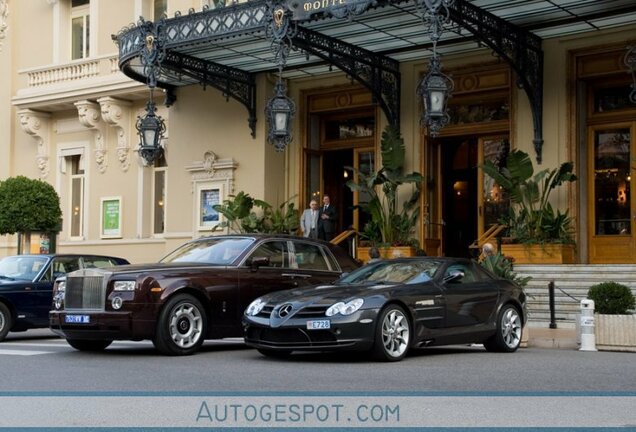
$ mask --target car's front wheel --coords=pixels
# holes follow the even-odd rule
[[[112,340],[91,340],[71,339],[67,339],[67,343],[72,347],[80,351],[95,352],[102,351],[109,346],[112,342]]]
[[[198,350],[204,341],[207,327],[207,319],[203,306],[194,296],[183,294],[171,298],[164,306],[160,314],[157,324],[156,334],[153,342],[158,351],[166,355],[188,355],[192,354]]]
[[[411,338],[410,323],[405,311],[399,306],[394,304],[390,304],[380,312],[377,323],[373,352],[375,358],[382,361],[398,361],[403,359],[407,354],[410,344]]]
[[[513,352],[517,350],[521,342],[522,330],[522,320],[517,308],[512,305],[505,305],[500,311],[498,315],[496,333],[484,342],[484,346],[488,351],[497,352]]]
[[[4,303],[0,302],[0,341],[4,340],[10,330],[12,326],[12,318],[11,313],[7,306]]]

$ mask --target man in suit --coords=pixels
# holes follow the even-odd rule
[[[329,241],[334,237],[336,228],[337,214],[335,206],[331,205],[329,195],[325,194],[323,198],[323,205],[320,209],[319,213],[318,232],[318,238],[324,240]]]
[[[315,198],[310,201],[310,208],[305,209],[300,219],[300,226],[304,237],[316,239],[318,238],[318,214],[319,216],[318,202]]]

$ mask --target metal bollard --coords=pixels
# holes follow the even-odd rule
[[[581,309],[580,324],[580,338],[581,342],[580,351],[597,351],[595,344],[595,335],[594,312],[594,300],[582,299],[580,305]]]

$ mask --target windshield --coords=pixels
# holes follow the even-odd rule
[[[389,283],[412,284],[427,282],[431,280],[441,265],[441,261],[431,260],[419,260],[397,261],[387,260],[389,261],[381,261],[361,267],[338,281],[337,284],[361,284],[373,282],[374,283]]]
[[[210,238],[185,244],[162,259],[160,262],[166,263],[179,262],[192,262],[213,264],[220,265],[228,265],[232,263],[252,244],[254,240],[249,238]]]
[[[49,258],[45,257],[29,256],[12,256],[0,259],[0,278],[8,280],[23,280],[32,281],[47,263]]]

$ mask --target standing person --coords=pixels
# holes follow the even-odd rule
[[[323,198],[323,205],[320,209],[319,213],[318,232],[318,238],[324,240],[329,241],[334,237],[336,226],[337,214],[335,206],[331,205],[329,195],[325,194]]]
[[[304,237],[308,237],[314,239],[318,239],[318,217],[319,211],[318,206],[318,202],[315,198],[310,201],[310,208],[304,210],[301,216],[300,221],[300,226]]]
[[[371,247],[369,250],[369,257],[370,259],[366,262],[369,263],[374,263],[372,262],[380,261],[381,258],[380,253],[377,247]]]

